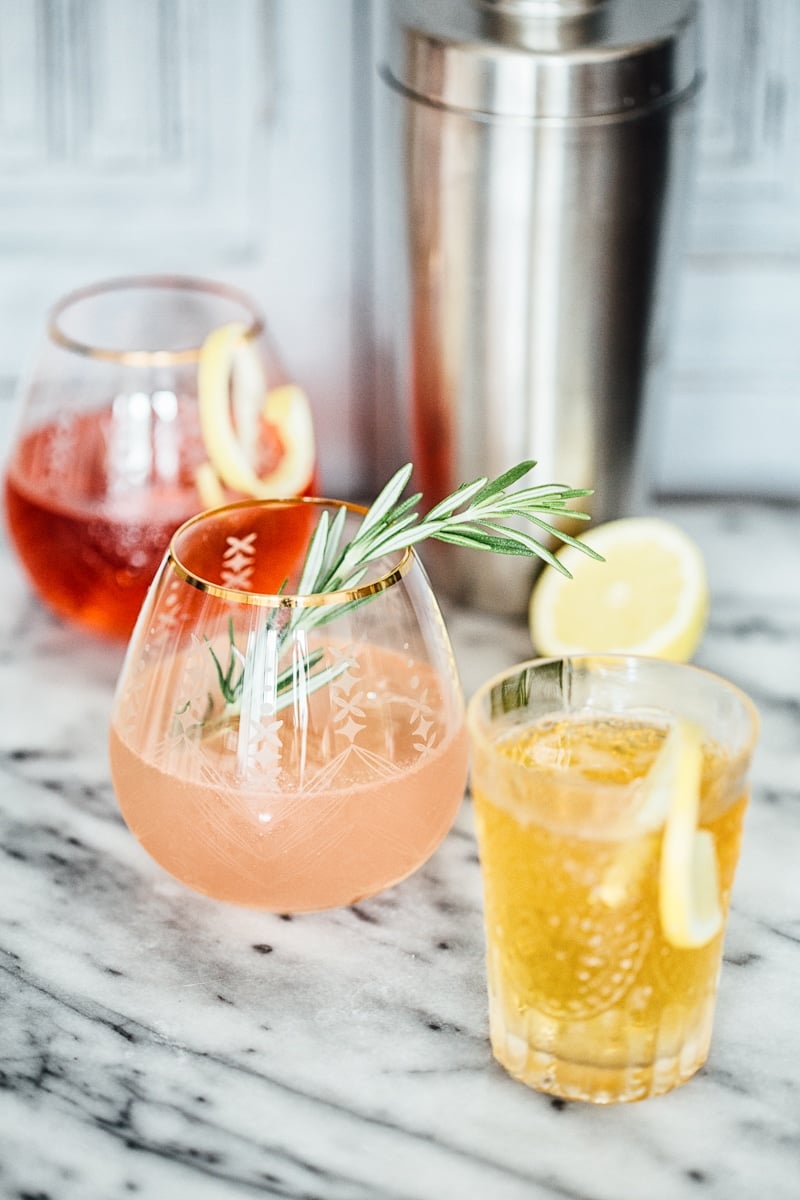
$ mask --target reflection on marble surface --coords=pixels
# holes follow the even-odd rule
[[[709,1064],[691,1084],[664,1098],[629,1107],[599,1109],[547,1099],[510,1080],[493,1062],[488,1048],[479,876],[468,801],[447,841],[426,867],[404,884],[355,908],[289,919],[216,904],[182,889],[150,860],[124,827],[111,792],[106,755],[106,719],[122,651],[59,626],[32,600],[4,542],[0,549],[0,687],[4,712],[0,730],[0,1196],[5,1200],[104,1200],[140,1196],[169,1200],[264,1196],[353,1200],[434,1200],[447,1196],[498,1200],[747,1197],[793,1200],[800,1194],[800,872],[800,515],[797,510],[741,504],[662,509],[697,537],[709,562],[713,599],[710,627],[696,661],[731,678],[755,698],[763,719],[743,855],[730,919],[715,1036]],[[453,610],[448,618],[467,694],[489,674],[532,653],[524,625]]]

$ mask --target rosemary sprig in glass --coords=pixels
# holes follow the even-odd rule
[[[401,499],[414,467],[408,463],[394,474],[365,514],[352,540],[341,544],[347,511],[343,506],[332,520],[324,510],[311,537],[296,590],[298,596],[353,590],[362,581],[369,565],[382,557],[432,539],[489,552],[540,558],[568,577],[570,572],[535,533],[505,524],[509,519],[522,518],[538,530],[599,560],[602,556],[552,523],[553,519],[567,515],[571,520],[589,520],[589,515],[570,507],[571,500],[592,494],[590,490],[548,484],[514,490],[515,485],[537,465],[527,459],[491,481],[486,476],[462,485],[421,517],[417,509],[422,493]],[[347,661],[317,669],[325,651],[318,649],[286,666],[276,679],[276,712],[292,703],[302,676],[305,696],[325,686],[348,667]],[[233,621],[229,622],[229,655],[225,667],[209,643],[224,707],[217,718],[204,724],[203,733],[238,719],[245,678],[245,657],[235,644]],[[372,599],[370,594],[338,605],[280,610],[268,619],[277,636],[279,653],[292,632],[315,628]]]

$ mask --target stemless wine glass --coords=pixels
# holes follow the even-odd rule
[[[321,513],[347,510],[345,540],[362,510],[332,500],[245,501],[201,514],[179,528],[137,622],[118,685],[111,721],[111,774],[124,819],[148,852],[182,883],[216,898],[284,913],[349,905],[404,879],[432,854],[452,824],[464,792],[468,756],[461,691],[446,628],[422,566],[411,549],[374,563],[353,591],[297,595],[299,566]]]
[[[8,462],[5,491],[7,521],[14,547],[36,593],[57,614],[101,634],[127,637],[171,535],[181,523],[204,507],[196,485],[196,469],[208,456],[202,440],[197,405],[197,374],[200,349],[207,335],[224,324],[239,323],[262,364],[266,389],[285,381],[260,313],[245,293],[214,282],[181,277],[149,276],[108,280],[71,293],[57,303],[50,316],[46,339],[31,377],[24,390],[20,428]],[[263,445],[265,467],[280,447]],[[258,436],[270,441],[263,426]]]

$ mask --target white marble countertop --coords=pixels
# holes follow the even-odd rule
[[[4,541],[0,545],[0,860],[0,1197],[4,1200],[237,1200],[260,1195],[314,1200],[536,1200],[547,1197],[598,1200],[765,1197],[798,1200],[800,1184],[800,511],[743,503],[673,506],[666,513],[694,534],[707,556],[713,596],[711,623],[696,661],[731,678],[755,697],[764,722],[753,774],[754,791],[729,927],[714,1040],[709,1064],[691,1083],[664,1098],[606,1110],[549,1100],[512,1081],[493,1062],[488,1045],[479,877],[468,801],[444,846],[412,880],[356,908],[288,919],[220,905],[180,888],[153,863],[126,830],[113,799],[106,755],[107,716],[122,650],[89,640],[57,623],[32,599]],[[449,622],[467,693],[490,672],[531,654],[524,625],[451,612]]]

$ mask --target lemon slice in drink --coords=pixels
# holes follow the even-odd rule
[[[680,528],[660,518],[626,518],[595,526],[580,539],[603,556],[604,562],[595,561],[569,545],[558,551],[559,560],[573,576],[569,580],[549,565],[544,568],[533,590],[529,610],[530,633],[539,654],[551,656],[591,652],[626,652],[688,662],[695,650],[705,629],[709,602],[706,572],[700,549]]]
[[[654,819],[662,808],[666,808],[659,874],[659,913],[662,930],[667,941],[676,948],[699,948],[711,941],[721,929],[723,920],[719,897],[718,869],[713,836],[709,830],[698,829],[700,787],[702,771],[702,734],[696,726],[686,720],[678,720],[669,733],[651,774],[651,790],[645,802],[648,821]]]
[[[197,469],[196,482],[203,501],[213,506],[224,498],[223,485],[241,494],[258,498],[282,498],[301,494],[308,486],[313,476],[315,457],[313,422],[306,394],[296,385],[283,385],[265,395],[264,377],[257,351],[245,336],[245,327],[238,323],[232,323],[215,329],[202,344],[198,368],[198,398],[201,433],[210,462]],[[282,448],[281,457],[272,471],[260,476],[256,468],[258,430],[261,420],[273,427]]]

